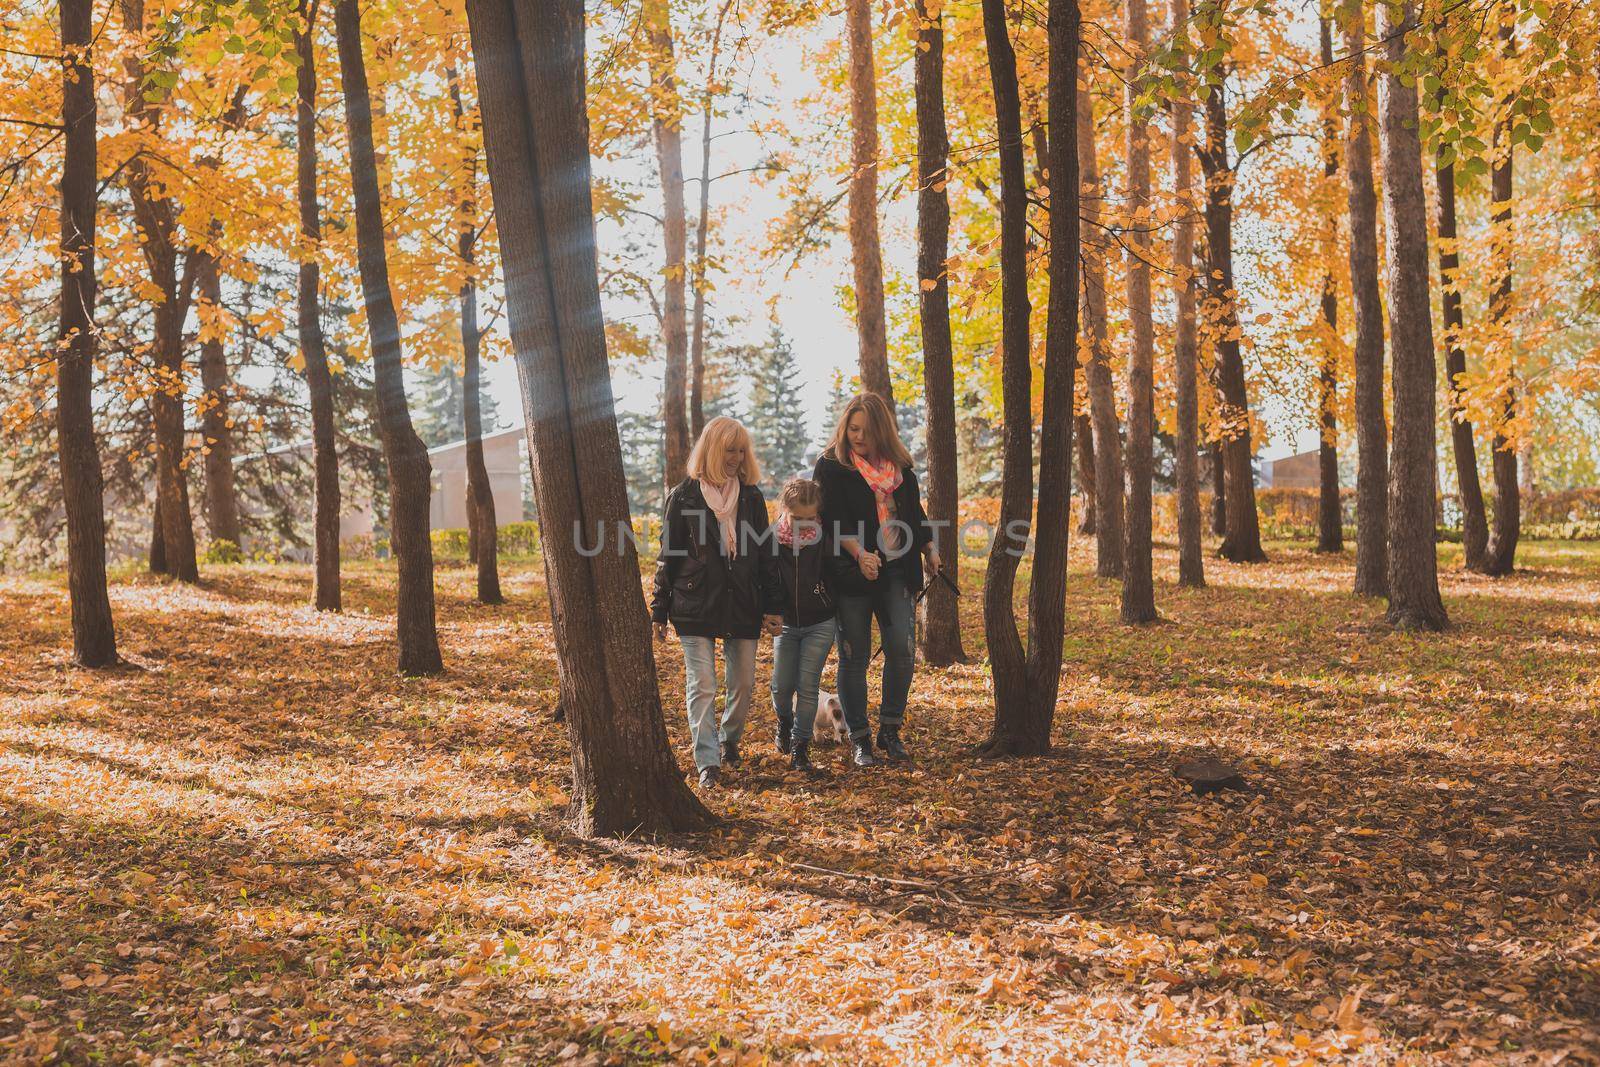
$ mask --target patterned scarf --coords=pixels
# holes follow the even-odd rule
[[[707,503],[718,519],[726,556],[731,559],[737,555],[737,514],[742,485],[738,477],[730,477],[719,485],[714,485],[700,478],[697,482]]]
[[[889,458],[878,464],[872,464],[859,454],[855,454],[853,458],[855,467],[874,493],[881,539],[885,548],[891,552],[899,547],[900,529],[887,525],[896,513],[892,494],[902,485],[903,473],[899,465]]]
[[[778,543],[787,546],[795,546],[797,542],[793,521],[789,512],[783,511],[776,524]],[[807,520],[798,532],[798,545],[802,548],[820,542],[822,533],[820,526],[815,520]]]

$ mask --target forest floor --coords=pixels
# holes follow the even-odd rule
[[[348,566],[345,615],[312,612],[305,567],[212,567],[198,589],[124,572],[111,590],[129,668],[97,675],[67,665],[66,600],[59,577],[0,578],[0,1060],[377,1063],[422,1061],[971,1063],[1407,1061],[1596,1062],[1600,1034],[1600,545],[1526,544],[1523,573],[1498,582],[1463,574],[1452,546],[1441,549],[1450,633],[1405,637],[1376,625],[1382,606],[1348,596],[1352,560],[1276,543],[1263,567],[1207,562],[1210,589],[1178,591],[1170,545],[1157,562],[1163,625],[1133,630],[1116,624],[1116,592],[1075,549],[1056,755],[1022,762],[975,762],[991,714],[979,630],[981,567],[966,561],[967,667],[919,671],[908,726],[915,767],[846,772],[841,748],[820,751],[832,776],[815,785],[784,769],[770,743],[771,705],[758,700],[744,764],[710,800],[723,826],[669,843],[576,841],[562,823],[569,768],[565,727],[553,721],[555,666],[540,567],[508,567],[506,607],[477,607],[464,566],[438,572],[446,675],[409,681],[393,673],[391,575],[375,563]],[[1176,761],[1203,752],[1240,765],[1249,790],[1196,798],[1171,772]],[[658,653],[666,717],[681,762],[688,763],[678,646]]]

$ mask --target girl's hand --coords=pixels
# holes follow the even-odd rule
[[[782,616],[770,615],[764,619],[764,630],[768,635],[777,636],[782,632]]]
[[[858,558],[858,565],[864,577],[869,581],[875,581],[878,577],[881,561],[879,556],[873,552],[863,552]]]
[[[657,623],[653,625],[654,638],[659,643],[663,643],[667,640],[668,632],[668,626],[664,623]]]

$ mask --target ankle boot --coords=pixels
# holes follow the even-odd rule
[[[887,725],[880,728],[877,738],[877,747],[885,753],[887,759],[892,762],[908,762],[911,758],[900,738],[900,727],[896,725]]]
[[[815,775],[821,773],[815,765],[810,762],[809,755],[810,741],[798,741],[793,744],[793,750],[790,762],[790,768],[808,775]]]
[[[869,767],[876,766],[879,762],[873,751],[871,739],[867,737],[852,739],[853,755],[852,759],[855,766],[860,767]]]
[[[776,746],[779,754],[790,755],[792,743],[793,719],[780,716],[777,721],[775,736]]]

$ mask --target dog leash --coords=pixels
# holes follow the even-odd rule
[[[957,598],[961,597],[961,592],[954,582],[949,579],[942,569],[934,573],[934,580],[943,581]],[[914,598],[914,607],[919,606],[933,587],[933,581],[928,581]],[[881,643],[871,660],[875,661],[884,651]],[[916,645],[915,637],[913,637],[913,650]],[[915,614],[912,621],[915,627]]]

